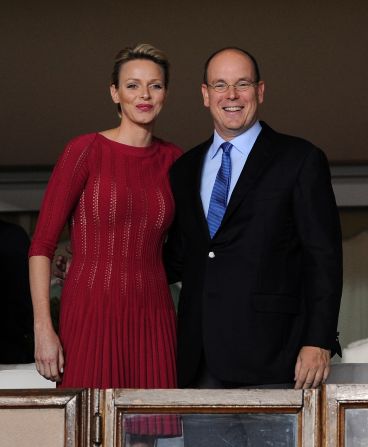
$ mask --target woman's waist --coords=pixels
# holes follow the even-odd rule
[[[102,257],[85,257],[73,256],[69,268],[68,276],[78,277],[80,279],[87,276],[104,277],[131,277],[131,276],[143,278],[151,280],[153,278],[161,278],[166,281],[166,275],[162,259],[161,257],[132,258],[118,257],[110,258],[110,259]]]

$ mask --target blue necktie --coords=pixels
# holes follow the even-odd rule
[[[226,210],[228,196],[231,178],[231,163],[230,152],[233,145],[228,142],[220,144],[223,151],[221,165],[218,171],[210,199],[209,208],[207,218],[211,238],[215,235],[220,225]]]

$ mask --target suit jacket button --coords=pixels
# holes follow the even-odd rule
[[[215,254],[212,250],[210,253],[209,251],[208,257],[211,258],[215,258]]]

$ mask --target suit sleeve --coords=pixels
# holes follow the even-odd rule
[[[332,187],[328,163],[324,153],[315,147],[306,158],[299,174],[294,196],[294,208],[296,223],[303,249],[302,266],[302,278],[307,317],[307,323],[303,341],[303,346],[316,346],[338,352],[339,348],[336,331],[342,290],[342,244],[339,217]]]
[[[181,234],[179,228],[177,221],[174,222],[170,229],[164,248],[163,256],[165,269],[169,284],[173,284],[177,282],[182,281],[182,272],[183,260],[182,247],[183,247]]]
[[[180,219],[178,209],[178,199],[175,192],[175,177],[172,167],[170,174],[170,182],[175,204],[175,215],[174,220],[169,230],[167,238],[163,248],[163,256],[164,264],[169,284],[171,284],[182,281],[182,273],[184,254],[184,250],[183,237],[180,224]]]

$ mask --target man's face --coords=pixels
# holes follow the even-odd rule
[[[247,90],[239,91],[232,86],[222,93],[216,92],[210,85],[202,84],[202,93],[204,101],[204,105],[209,108],[214,120],[214,125],[216,130],[221,137],[226,140],[230,140],[244,132],[254,124],[258,117],[258,107],[263,102],[264,90],[264,84],[262,80],[259,83],[249,87]],[[207,80],[208,84],[214,85],[219,82],[224,82],[230,85],[234,85],[241,81],[254,82],[256,77],[254,67],[251,60],[247,55],[235,50],[226,50],[216,55],[210,62],[207,72]]]

